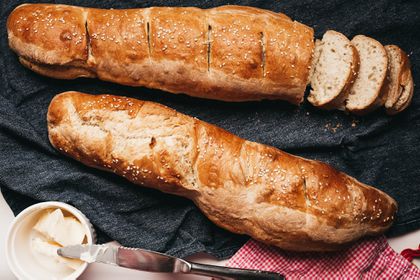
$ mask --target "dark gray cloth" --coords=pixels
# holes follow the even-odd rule
[[[40,76],[22,67],[7,45],[6,22],[8,14],[20,3],[14,1],[1,1],[1,26],[0,147],[0,186],[8,202],[16,214],[25,207],[38,201],[57,200],[73,204],[87,215],[99,231],[100,241],[115,239],[127,246],[140,247],[165,252],[179,256],[184,256],[204,250],[220,258],[229,257],[247,239],[220,229],[208,221],[190,201],[133,185],[118,176],[89,168],[56,152],[49,144],[45,117],[49,102],[55,94],[69,90],[77,90],[89,93],[111,93],[160,102],[179,111],[220,126],[247,139],[271,145],[298,155],[327,162],[364,182],[375,186],[387,192],[397,200],[400,207],[397,221],[389,234],[396,235],[420,228],[420,150],[418,146],[420,138],[420,94],[417,87],[412,105],[403,113],[394,117],[388,117],[380,110],[365,117],[356,117],[340,112],[328,112],[315,109],[306,103],[299,108],[282,102],[251,102],[238,104],[204,100],[142,88],[132,88],[94,80],[80,79],[73,81],[61,81]],[[397,44],[410,53],[415,81],[419,85],[420,39],[420,9],[417,1],[390,1],[284,0],[280,1],[232,1],[228,3],[254,6],[284,12],[296,20],[314,27],[318,38],[328,29],[340,31],[350,37],[361,34],[372,36],[384,44]],[[225,4],[221,1],[80,1],[53,1],[59,3],[108,8],[191,5],[205,8]]]

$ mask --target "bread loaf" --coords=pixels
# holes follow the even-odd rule
[[[236,233],[249,235],[258,240],[285,249],[299,251],[329,251],[338,249],[363,236],[383,233],[392,223],[397,207],[396,201],[381,191],[366,185],[324,163],[297,157],[268,146],[244,140],[220,128],[177,112],[159,104],[122,97],[107,95],[94,96],[75,92],[68,92],[57,95],[51,102],[48,112],[48,131],[51,144],[63,153],[89,166],[107,170],[123,176],[134,183],[191,199],[209,219],[219,226]]]
[[[304,93],[308,80],[308,76],[314,44],[313,32],[311,28],[292,20],[285,15],[250,7],[232,6],[225,6],[204,10],[196,8],[156,7],[141,9],[117,10],[106,10],[63,5],[43,4],[25,4],[16,8],[9,16],[7,26],[10,47],[18,54],[23,65],[38,73],[54,78],[71,79],[80,77],[99,78],[104,80],[132,86],[144,86],[176,93],[184,93],[199,97],[229,101],[239,101],[269,99],[281,99],[297,104],[303,101]]]

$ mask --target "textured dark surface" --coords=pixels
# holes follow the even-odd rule
[[[268,144],[298,155],[327,162],[362,181],[384,190],[398,201],[400,208],[397,220],[389,234],[396,235],[420,228],[420,98],[419,87],[415,89],[413,104],[404,113],[390,118],[381,110],[364,117],[349,116],[341,112],[320,111],[306,104],[298,108],[282,102],[268,102],[235,104],[196,99],[182,95],[178,96],[144,88],[131,88],[94,80],[59,81],[39,76],[22,67],[14,54],[8,48],[5,22],[9,13],[20,1],[1,1],[0,53],[1,57],[0,105],[0,187],[6,199],[16,214],[25,207],[37,201],[56,200],[63,201],[74,205],[86,214],[100,232],[100,241],[115,239],[127,246],[148,248],[182,256],[201,251],[206,251],[221,258],[230,256],[247,238],[225,232],[213,225],[188,200],[135,186],[114,175],[88,168],[57,153],[49,144],[45,118],[48,105],[53,96],[61,91],[74,90],[90,93],[112,93],[160,102],[179,111],[220,126],[247,139]],[[384,44],[397,44],[410,54],[415,82],[419,85],[420,47],[420,4],[416,1],[391,1],[283,0],[279,1],[232,1],[228,3],[261,7],[275,11],[282,11],[292,18],[315,28],[316,36],[320,37],[328,29],[334,29],[352,37],[358,33],[374,37]],[[223,1],[109,1],[53,1],[59,3],[108,8],[190,5],[206,8],[227,3]]]

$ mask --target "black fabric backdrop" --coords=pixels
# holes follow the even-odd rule
[[[1,1],[1,21],[0,52],[1,56],[0,117],[0,187],[7,201],[16,214],[29,205],[39,201],[56,200],[73,204],[87,215],[99,232],[99,242],[114,239],[127,246],[140,247],[160,251],[179,256],[185,256],[203,250],[220,258],[229,257],[245,241],[246,237],[234,235],[218,228],[209,222],[190,201],[133,185],[115,175],[88,168],[57,153],[49,144],[45,117],[48,105],[53,96],[61,91],[74,90],[90,93],[112,93],[160,102],[179,111],[220,126],[247,139],[268,144],[298,155],[327,162],[362,181],[384,190],[398,201],[400,207],[397,220],[389,234],[396,235],[420,228],[420,150],[418,146],[420,138],[420,92],[417,86],[412,105],[404,113],[390,118],[381,110],[364,117],[349,116],[342,112],[328,112],[315,109],[306,103],[299,108],[282,102],[241,103],[237,104],[197,99],[182,95],[175,95],[143,88],[132,88],[94,80],[80,79],[72,81],[55,80],[40,76],[22,67],[8,47],[6,29],[6,17],[21,1]],[[280,1],[230,1],[229,4],[249,5],[286,13],[294,19],[313,27],[318,39],[328,28],[340,31],[350,37],[361,34],[372,36],[384,44],[397,44],[410,54],[415,82],[419,85],[420,43],[420,3],[416,1],[390,1],[284,0]],[[50,2],[107,8],[128,8],[156,6],[196,6],[204,8],[227,4],[223,1],[79,1],[54,1]]]

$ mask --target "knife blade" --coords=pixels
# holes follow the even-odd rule
[[[112,246],[108,245],[75,245],[59,248],[56,253],[63,257],[78,259],[90,263],[96,262],[114,265],[143,271],[154,272],[177,273],[186,273],[216,277],[224,279],[239,279],[244,280],[253,279],[276,280],[285,279],[283,276],[277,273],[256,270],[240,269],[189,262],[182,259],[170,256],[160,253],[143,249]]]
[[[57,253],[61,256],[78,259],[88,262],[88,263],[97,262],[115,265],[144,271],[155,272],[169,272],[173,273],[182,272],[187,272],[191,269],[189,263],[183,260],[160,253],[142,249],[130,248],[105,245],[76,245],[60,248],[58,249]]]

